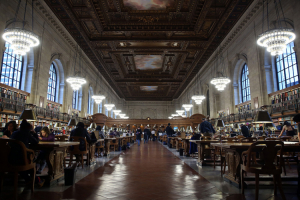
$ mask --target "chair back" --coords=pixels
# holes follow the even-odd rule
[[[65,139],[69,137],[64,135],[62,136],[55,136],[55,138],[58,142],[59,141],[65,142],[67,140]]]
[[[246,138],[242,135],[239,135],[237,136],[234,137],[238,139]]]
[[[248,143],[257,142],[257,138],[243,138],[239,140],[241,141],[239,142],[244,143]]]
[[[282,141],[282,139],[280,138],[265,138],[265,141]]]
[[[12,139],[8,139],[0,138],[0,155],[1,161],[0,168],[0,172],[8,172],[21,171],[25,171],[27,170],[35,167],[35,163],[33,163],[34,153],[34,151],[26,148],[25,144],[23,142],[16,140]],[[11,150],[10,144],[12,144],[13,143],[17,145],[21,148],[21,152],[18,153],[22,154],[22,155],[24,163],[23,165],[14,165],[10,164],[9,159],[10,154]],[[32,153],[28,156],[27,152],[28,152]]]
[[[114,138],[116,136],[110,135],[109,134],[109,138]]]
[[[246,167],[249,168],[251,167],[251,157],[252,159],[251,153],[254,152],[259,152],[262,157],[261,160],[261,169],[262,173],[266,173],[266,172],[271,174],[277,170],[278,173],[281,173],[282,167],[282,155],[284,144],[283,142],[279,141],[259,141],[252,144],[251,145],[246,153],[247,153],[247,158]],[[279,168],[276,168],[276,159],[279,152]],[[263,147],[260,146],[263,145]]]
[[[259,136],[257,137],[258,141],[263,141],[268,137],[266,136]]]
[[[84,141],[84,150],[82,151],[79,149],[80,145],[74,145],[73,147],[73,151],[70,147],[69,150],[69,152],[73,154],[86,154],[88,151],[88,144],[85,138],[83,137],[75,136],[71,136],[70,139],[70,141],[77,142],[79,142],[81,145]]]

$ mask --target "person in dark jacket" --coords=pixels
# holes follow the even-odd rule
[[[138,143],[138,146],[140,146],[140,144],[142,132],[141,128],[139,127],[136,132],[136,139]]]
[[[249,131],[248,127],[243,124],[241,124],[241,131],[243,135],[243,136],[247,138],[248,137],[250,137]]]
[[[40,130],[41,134],[39,138],[41,140],[39,141],[43,141],[54,142],[55,140],[55,135],[51,133],[48,127],[44,127]],[[39,161],[40,165],[36,172],[37,174],[41,174],[46,165],[46,152],[42,150],[39,154],[37,158],[37,164]]]
[[[192,142],[190,142],[190,145],[189,154],[193,154],[197,152],[198,152],[197,146],[198,145]],[[200,134],[196,134],[194,131],[192,134],[191,140],[200,140]]]
[[[166,133],[168,136],[168,143],[167,144],[169,148],[170,146],[170,141],[171,140],[170,136],[171,138],[174,133],[174,131],[170,125],[170,123],[168,123],[168,126],[166,128]]]
[[[212,125],[207,121],[206,120],[204,117],[202,120],[203,121],[200,125],[200,130],[204,137],[205,136],[212,136],[212,134],[215,134],[215,131]]]
[[[16,121],[11,121],[7,123],[4,129],[5,129],[4,133],[3,134],[3,138],[10,138],[13,132],[17,130],[17,126]]]
[[[84,124],[82,122],[78,122],[76,128],[77,129],[72,130],[70,136],[70,141],[72,141],[72,136],[83,137],[87,140],[88,143],[92,143],[91,137],[90,136],[86,129],[84,128]],[[84,140],[80,140],[79,149],[80,151],[84,151],[85,149],[85,145],[86,145]],[[75,155],[76,156],[76,160],[78,163],[80,159],[79,155]],[[71,145],[70,149],[73,150],[73,148]]]
[[[144,143],[148,143],[149,138],[150,140],[151,133],[148,127],[147,126],[144,130]]]
[[[31,131],[32,127],[30,123],[29,123],[25,120],[23,120],[20,126],[20,130],[13,132],[13,133],[10,138],[13,139],[23,142],[27,149],[28,147],[29,149],[29,144],[34,145],[38,144],[39,142],[38,136],[35,132]],[[24,163],[23,157],[22,150],[20,146],[14,143],[10,143],[11,150],[10,153],[9,158],[9,162],[13,165],[23,165]],[[31,182],[30,171],[22,171],[24,172],[20,172],[20,176],[25,180],[25,183],[29,183]],[[43,180],[38,177],[35,178],[35,183],[37,183],[39,187],[42,187],[45,181],[43,178]]]

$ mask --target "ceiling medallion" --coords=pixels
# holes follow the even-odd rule
[[[155,19],[157,23],[159,19],[158,17],[146,16],[142,16],[144,17],[139,17],[138,23],[139,22],[150,23],[154,23]]]

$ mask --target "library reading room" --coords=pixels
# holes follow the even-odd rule
[[[0,52],[1,58],[0,81],[0,200],[259,200],[300,200],[300,64],[300,0],[0,0]]]

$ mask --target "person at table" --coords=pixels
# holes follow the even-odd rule
[[[142,132],[141,128],[139,127],[136,131],[136,139],[138,143],[138,146],[140,146],[140,144]]]
[[[43,127],[40,132],[41,134],[39,138],[40,141],[54,142],[55,140],[55,135],[51,133],[48,127]],[[46,165],[46,152],[42,150],[39,154],[37,158],[37,163],[40,163],[40,165],[36,172],[37,174],[41,174]]]
[[[215,131],[213,127],[206,119],[207,118],[203,118],[202,121],[202,123],[200,125],[200,130],[204,137],[205,136],[212,136],[212,134],[215,134]]]
[[[114,132],[111,130],[110,131],[109,136],[111,137],[109,138],[114,138],[116,136]]]
[[[243,136],[247,138],[250,137],[249,130],[247,126],[243,124],[241,124],[241,131]]]
[[[281,137],[283,134],[283,132],[286,132],[286,136],[292,136],[292,138],[295,134],[294,129],[291,124],[287,121],[286,122],[285,120],[284,125],[280,134],[278,137]]]
[[[297,127],[298,131],[297,129],[298,134],[297,132],[298,136],[299,143],[300,141],[300,114],[298,114],[294,116],[293,120],[296,124],[297,122],[298,129]]]
[[[151,133],[148,127],[145,127],[144,132],[144,144],[147,143],[149,142],[147,141],[151,138],[149,138],[151,134]]]
[[[13,133],[10,138],[13,139],[23,142],[25,146],[29,149],[29,144],[34,145],[39,143],[38,135],[34,132],[31,131],[32,127],[30,123],[29,123],[25,120],[23,120],[18,131],[13,132]],[[9,157],[9,162],[13,165],[23,165],[24,163],[23,157],[22,150],[20,146],[14,143],[10,144],[11,149]],[[32,176],[31,178],[30,175],[30,171],[22,171],[24,172],[19,172],[20,176],[25,180],[26,185],[30,184]],[[41,177],[35,177],[35,183],[38,184],[38,187],[42,187],[44,184],[45,180],[40,178]]]
[[[3,138],[10,138],[13,132],[17,130],[17,126],[16,121],[11,121],[7,123],[5,127],[6,130],[5,130],[3,134]]]
[[[91,137],[90,136],[86,129],[84,128],[84,124],[82,122],[78,122],[76,128],[77,129],[72,130],[70,136],[70,141],[72,141],[72,139],[71,137],[75,136],[79,137],[82,137],[86,139],[88,143],[92,143]],[[84,140],[80,140],[79,149],[80,151],[84,151],[85,149],[85,145]],[[76,161],[77,163],[81,160],[80,155],[76,155],[78,154],[74,155],[76,156]],[[73,150],[73,146],[71,146],[70,149]]]
[[[168,125],[166,128],[166,133],[168,136],[167,144],[169,148],[170,144],[170,142],[171,138],[169,137],[173,137],[172,136],[174,133],[174,131],[171,126],[169,122]]]
[[[196,154],[194,153],[198,152],[197,145],[196,143],[190,142],[190,145],[189,154]],[[200,140],[200,134],[196,134],[194,131],[192,134],[191,140]]]

